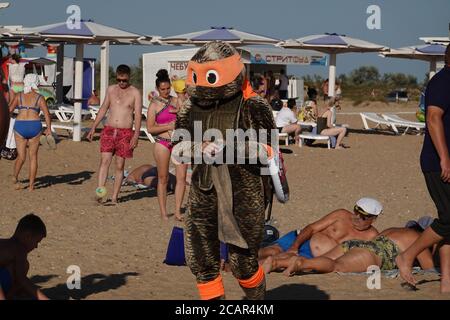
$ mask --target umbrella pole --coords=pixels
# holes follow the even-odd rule
[[[74,99],[75,100],[74,107],[74,113],[73,136],[73,141],[77,141],[77,142],[81,141],[81,115],[82,103],[83,77],[83,64],[84,46],[81,42],[76,45],[75,75],[75,86],[74,90],[75,94]]]
[[[336,53],[330,53],[329,75],[329,87],[328,96],[333,97],[335,96],[335,89],[336,69]]]
[[[57,51],[57,55],[56,76],[56,96],[57,104],[62,104],[63,102],[64,95],[63,91],[64,91],[63,87],[64,65],[64,45],[62,42],[58,47]]]
[[[429,79],[430,81],[436,73],[437,66],[437,62],[436,59],[432,59],[430,62]]]
[[[101,47],[101,51],[100,80],[100,100],[102,105],[104,101],[104,100],[106,96],[106,92],[109,85],[109,63],[110,49],[110,45],[109,41],[104,41]]]

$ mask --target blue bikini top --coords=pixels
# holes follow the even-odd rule
[[[36,112],[36,113],[40,113],[40,109],[37,105],[41,97],[41,95],[38,95],[37,99],[34,105],[35,106],[29,107],[31,106],[24,106],[22,100],[22,95],[21,93],[19,97],[20,101],[20,105],[18,106],[17,107],[18,110],[32,110]]]

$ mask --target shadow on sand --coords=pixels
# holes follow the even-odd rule
[[[97,274],[93,274],[86,276],[81,279],[81,289],[69,290],[66,283],[60,284],[52,288],[48,288],[42,289],[42,292],[51,299],[60,300],[64,300],[73,299],[78,300],[85,299],[90,295],[117,289],[125,285],[127,281],[127,277],[134,276],[138,276],[139,274],[135,272],[128,272],[130,273],[113,274],[109,275]],[[45,282],[56,276],[35,276],[30,279],[36,284]]]
[[[123,191],[120,192],[123,194],[127,194],[120,197],[119,201],[123,203],[124,202],[125,202],[142,199],[145,198],[153,197],[157,197],[157,189],[152,189],[148,188],[150,189],[134,189]],[[167,195],[170,195],[169,191]]]
[[[35,187],[36,189],[40,189],[47,188],[53,185],[59,184],[80,185],[86,181],[91,179],[94,173],[95,172],[89,171],[82,171],[82,172],[70,174],[50,176],[50,175],[36,178]],[[29,179],[23,182],[28,184]]]
[[[302,284],[287,284],[267,291],[266,296],[266,300],[329,300],[330,296],[325,292],[317,288],[317,286]]]

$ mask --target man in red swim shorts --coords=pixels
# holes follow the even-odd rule
[[[103,119],[108,111],[109,112],[106,123],[100,137],[100,143],[101,159],[98,180],[98,188],[104,188],[108,174],[109,168],[114,155],[116,164],[114,185],[113,192],[111,199],[112,203],[116,204],[122,183],[125,163],[125,159],[132,158],[133,154],[133,150],[137,147],[141,123],[142,101],[140,93],[138,89],[130,85],[130,68],[125,65],[119,65],[116,71],[116,76],[117,84],[110,86],[107,90],[106,96],[87,138],[92,141],[96,128]],[[133,124],[135,124],[135,130],[133,130]]]

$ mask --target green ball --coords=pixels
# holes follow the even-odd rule
[[[99,187],[96,189],[96,193],[97,197],[102,198],[104,198],[107,194],[107,189],[104,187]]]
[[[421,122],[425,122],[425,116],[423,112],[419,111],[416,114],[416,116],[417,120]]]

